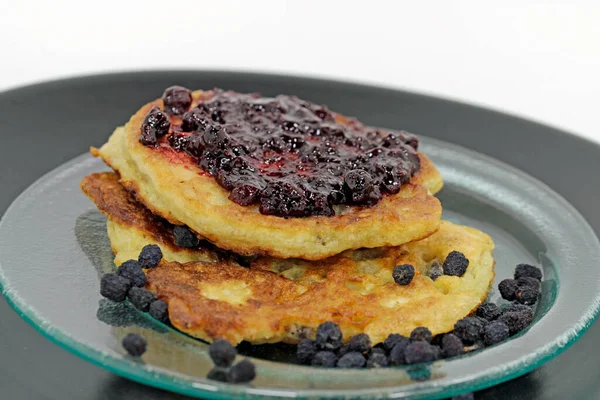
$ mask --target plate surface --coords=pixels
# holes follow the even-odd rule
[[[0,94],[0,118],[2,122],[1,175],[0,212],[4,211],[9,202],[34,179],[52,167],[85,150],[89,144],[100,145],[114,125],[122,123],[139,104],[161,92],[164,87],[177,83],[196,88],[219,86],[244,91],[258,90],[265,94],[294,93],[363,119],[367,123],[409,130],[463,144],[509,162],[545,181],[577,207],[594,227],[600,227],[600,215],[592,199],[598,196],[598,178],[589,175],[600,153],[596,145],[547,127],[483,109],[409,93],[344,83],[266,75],[210,72],[157,72],[101,76],[47,83]],[[41,339],[2,304],[0,308],[0,348],[5,356],[0,364],[0,381],[5,395],[14,397],[81,398],[93,393],[99,398],[128,398],[133,395],[157,398],[179,398],[179,396],[154,390],[117,378],[74,357]],[[595,397],[597,389],[595,372],[599,364],[593,332],[559,358],[524,378],[482,392],[478,398],[535,398]],[[535,238],[541,237],[528,220],[517,219],[518,230],[501,212],[497,221],[510,223],[491,233],[501,246],[496,235],[506,233],[506,243],[519,245],[504,260],[511,263],[535,256]],[[20,269],[30,268],[29,277],[50,272],[55,264],[53,257],[42,260],[32,255],[29,239],[11,232],[11,241],[21,247]],[[547,319],[567,330],[567,319],[552,316],[568,286],[562,279],[567,267],[557,264],[555,281],[560,284],[555,306],[536,325],[524,336],[510,342],[510,346],[533,336],[534,330]],[[74,258],[68,260],[72,268],[64,275],[60,286],[51,288],[52,293],[64,290],[79,273],[77,269],[93,265],[90,261],[82,265]],[[484,200],[481,207],[471,204],[471,213],[450,215],[474,225],[489,208]],[[460,189],[442,193],[444,205],[453,211],[452,201],[464,202]],[[72,299],[62,313],[72,315],[70,310],[77,302],[98,307],[97,299]],[[590,265],[570,265],[571,275],[586,274]],[[38,248],[61,248],[50,240],[39,243]],[[37,204],[49,215],[54,203]],[[569,233],[574,240],[576,230],[585,232],[585,223]],[[572,296],[581,298],[588,295],[578,288]],[[583,252],[592,257],[597,242]],[[90,227],[101,222],[88,214]],[[541,191],[525,206],[538,203]],[[497,211],[498,201],[494,197],[490,203]],[[577,224],[568,213],[562,217]],[[54,285],[44,282],[44,292]],[[475,355],[464,359],[473,362],[479,356]],[[531,345],[527,340],[523,346],[529,350]],[[21,220],[31,220],[27,215],[21,215]],[[76,329],[84,329],[82,320]],[[596,283],[588,273],[585,278]],[[80,195],[75,188],[71,196]],[[479,224],[485,230],[493,227]],[[450,361],[444,368],[458,361]],[[85,253],[79,248],[79,257]]]
[[[244,353],[264,358],[256,360],[258,377],[251,386],[221,384],[204,378],[213,365],[207,354],[207,345],[153,320],[128,304],[108,302],[99,295],[99,276],[114,269],[105,227],[105,219],[79,190],[78,184],[85,175],[106,168],[100,160],[83,155],[45,175],[21,195],[8,210],[0,223],[0,280],[5,298],[28,321],[47,337],[74,353],[115,373],[144,383],[190,395],[219,398],[259,396],[313,398],[326,397],[444,397],[460,392],[477,390],[523,374],[553,357],[570,345],[590,326],[598,312],[600,285],[600,245],[592,230],[576,210],[544,184],[504,164],[457,146],[431,139],[422,141],[422,150],[432,158],[444,177],[446,186],[440,194],[446,219],[478,228],[490,234],[496,243],[496,285],[502,279],[511,277],[515,264],[522,262],[540,264],[544,272],[541,297],[533,324],[528,331],[498,346],[451,360],[437,362],[428,367],[410,367],[373,370],[322,370],[280,362],[293,357],[293,348],[280,346],[244,346]],[[129,332],[139,332],[150,342],[142,363],[126,357],[119,342]],[[575,265],[583,274],[568,274]],[[501,301],[494,290],[490,295],[492,301]],[[27,254],[27,266],[22,265]]]

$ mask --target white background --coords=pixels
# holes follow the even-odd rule
[[[600,1],[406,1],[218,1],[68,1],[36,1],[0,0],[0,90],[53,78],[109,71],[163,68],[219,68],[270,71],[346,79],[420,91],[488,106],[554,125],[600,141]]]

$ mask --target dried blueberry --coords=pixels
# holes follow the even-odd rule
[[[390,352],[389,359],[389,365],[401,365],[405,364],[405,353],[406,349],[411,342],[407,339],[406,341],[401,341],[397,342]]]
[[[138,260],[140,267],[144,269],[156,267],[159,263],[163,256],[162,252],[159,246],[155,244],[150,244],[143,247],[139,255]]]
[[[490,346],[501,342],[505,340],[509,337],[509,328],[507,324],[501,321],[493,321],[486,325],[483,330],[483,339],[486,346]]]
[[[143,287],[146,283],[146,278],[145,274],[137,260],[128,260],[123,263],[119,266],[117,270],[117,274],[124,278],[128,279],[132,284],[132,286]]]
[[[529,305],[535,304],[537,300],[539,294],[539,290],[530,286],[519,286],[515,293],[515,300],[522,304]]]
[[[366,361],[365,357],[361,353],[352,351],[339,358],[336,364],[338,368],[361,368],[365,365]]]
[[[542,278],[542,270],[537,267],[527,264],[520,264],[516,266],[514,274],[514,279],[518,280],[517,279],[525,277],[530,277],[536,279],[541,282]]]
[[[339,326],[331,321],[327,321],[318,326],[316,334],[316,342],[319,349],[327,350],[332,351],[337,349],[341,346],[342,342],[342,332]]]
[[[394,348],[396,344],[401,343],[402,343],[404,347],[410,343],[410,339],[406,337],[399,334],[390,334],[385,340],[383,343],[383,346],[386,351],[389,352]]]
[[[506,300],[511,301],[515,299],[515,293],[518,287],[516,280],[512,279],[504,279],[499,283],[498,288],[502,298]]]
[[[428,275],[433,281],[437,280],[437,278],[438,278],[444,274],[443,266],[440,262],[436,260],[436,261],[432,262],[429,268]]]
[[[454,327],[454,334],[462,340],[467,343],[471,343],[475,342],[480,339],[483,329],[484,323],[481,321],[486,321],[476,317],[466,317],[458,321],[457,321]]]
[[[149,309],[149,313],[152,317],[161,322],[165,323],[169,320],[168,311],[168,307],[167,303],[163,300],[155,300],[150,304]]]
[[[314,356],[311,363],[312,366],[322,367],[326,367],[330,368],[335,367],[338,359],[337,355],[331,351],[318,351]]]
[[[129,355],[136,357],[138,357],[145,353],[147,347],[147,343],[145,339],[141,336],[137,334],[133,333],[129,333],[124,337],[122,341],[122,345]]]
[[[133,286],[128,292],[128,298],[131,303],[138,309],[145,312],[148,311],[150,304],[156,300],[156,295],[150,291],[144,288]]]
[[[352,337],[348,343],[350,353],[351,352],[358,352],[363,354],[367,354],[371,349],[372,345],[370,337],[366,333],[361,333]]]
[[[223,367],[227,367],[231,366],[237,354],[237,350],[228,341],[221,339],[216,339],[209,347],[209,355],[216,366]]]
[[[463,276],[469,264],[469,260],[465,256],[464,254],[458,251],[452,251],[447,255],[443,265],[444,274],[454,276]]]
[[[455,335],[451,333],[443,335],[442,342],[442,349],[444,357],[448,358],[453,357],[460,355],[464,353],[464,346],[461,340]]]
[[[192,102],[192,96],[190,90],[180,86],[173,86],[166,89],[162,97],[164,103],[165,113],[173,115],[180,115],[189,109]]]
[[[159,138],[167,134],[170,127],[170,122],[168,116],[157,107],[153,107],[147,114],[142,123],[139,140],[142,144],[150,146],[156,145]]]
[[[131,281],[114,273],[110,273],[104,275],[101,279],[100,290],[100,294],[106,298],[115,301],[120,302],[125,300],[128,291],[131,287]]]
[[[297,360],[299,364],[310,365],[313,358],[317,352],[317,348],[316,343],[314,340],[307,339],[303,339],[297,346],[297,350],[296,357],[297,355]]]
[[[388,365],[388,360],[386,355],[378,352],[372,352],[368,357],[366,363],[366,367],[369,368],[376,368],[387,367]]]
[[[533,319],[533,313],[525,311],[510,311],[505,313],[496,320],[502,322],[508,326],[510,335],[514,335],[523,330],[529,326]]]
[[[412,341],[424,341],[430,343],[432,340],[432,334],[430,330],[428,328],[424,327],[417,327],[411,332],[410,339]]]
[[[209,372],[207,375],[207,379],[208,379],[221,382],[227,382],[228,380],[228,370],[227,368],[217,367],[213,367]]]
[[[501,315],[501,311],[499,307],[493,303],[483,303],[478,309],[476,313],[477,316],[485,319],[489,321],[492,321],[496,319]]]
[[[399,265],[394,268],[392,275],[395,282],[400,285],[406,285],[410,284],[415,274],[415,270],[413,266],[409,264],[402,264],[404,265]]]
[[[415,364],[435,361],[440,358],[441,351],[438,346],[434,346],[424,341],[417,341],[409,344],[405,349],[404,355],[405,363],[410,365]]]
[[[196,236],[190,229],[185,226],[175,226],[173,229],[174,238],[175,240],[175,244],[181,247],[189,248],[193,248],[199,246],[200,240]]]
[[[246,383],[251,381],[255,379],[256,375],[256,371],[255,366],[250,360],[244,359],[236,364],[229,370],[228,375],[228,381],[232,383]]]

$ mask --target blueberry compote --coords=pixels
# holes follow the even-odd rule
[[[221,186],[230,191],[229,199],[241,205],[259,204],[260,213],[284,217],[335,216],[334,205],[343,204],[371,206],[375,204],[386,194],[395,194],[420,168],[417,137],[405,132],[388,132],[366,126],[355,120],[340,117],[326,108],[292,96],[262,97],[258,94],[244,94],[214,89],[212,96],[191,108],[189,90],[178,87],[167,89],[163,98],[167,115],[155,108],[143,123],[140,140],[144,145],[166,147],[189,154],[202,169],[213,176]],[[167,118],[171,122],[170,127],[165,126]]]

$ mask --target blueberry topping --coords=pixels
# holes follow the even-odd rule
[[[249,359],[244,359],[236,364],[229,370],[228,375],[228,381],[232,383],[246,383],[252,381],[256,376],[256,371],[255,366]]]
[[[405,363],[410,365],[415,364],[435,361],[440,358],[441,352],[440,348],[423,341],[417,341],[409,344],[405,349],[404,355]]]
[[[216,366],[223,367],[227,367],[231,366],[237,354],[237,350],[228,341],[221,339],[216,339],[209,347],[209,355]]]
[[[311,364],[312,366],[333,368],[335,367],[338,359],[337,355],[331,351],[320,351],[315,354],[312,360]]]
[[[159,138],[169,133],[170,123],[168,116],[157,107],[153,107],[147,114],[142,123],[139,141],[143,144],[149,146],[153,146],[157,144]]]
[[[402,264],[404,265],[399,265],[394,268],[392,275],[395,282],[400,285],[407,285],[411,283],[413,278],[415,274],[415,270],[413,266],[409,264]]]
[[[477,316],[485,319],[491,321],[495,320],[501,315],[501,311],[499,307],[493,303],[483,303],[478,309],[476,313]]]
[[[486,325],[483,330],[483,339],[486,346],[490,346],[501,342],[505,340],[509,337],[509,328],[507,324],[501,321],[493,321]]]
[[[188,110],[191,105],[192,101],[192,96],[190,90],[187,89],[180,86],[173,86],[166,89],[162,97],[164,104],[164,109],[167,114],[176,115],[176,116],[181,115]]]
[[[317,329],[316,336],[316,342],[319,349],[333,351],[338,349],[342,344],[342,332],[340,326],[330,321],[322,323]]]
[[[317,348],[316,343],[314,340],[307,339],[303,339],[298,345],[296,354],[298,363],[305,365],[310,365],[313,358],[317,352]]]
[[[141,336],[137,334],[133,333],[129,333],[124,337],[122,341],[122,345],[129,355],[136,357],[138,357],[145,353],[147,347],[147,343],[145,339]]]
[[[132,286],[140,287],[144,286],[146,282],[146,278],[145,274],[137,260],[128,260],[123,263],[119,266],[117,270],[117,274],[124,278],[128,279],[131,282]]]
[[[337,362],[337,368],[362,368],[367,363],[365,358],[362,353],[352,351],[342,356]]]
[[[368,335],[364,333],[360,333],[360,334],[353,336],[348,343],[350,353],[351,352],[358,352],[364,354],[368,354],[371,349],[371,340]]]
[[[243,94],[215,90],[211,98],[202,100],[191,109],[192,98],[188,89],[173,87],[166,90],[163,98],[165,111],[163,120],[167,128],[150,120],[143,126],[141,142],[149,146],[156,146],[158,139],[169,131],[169,120],[167,114],[181,116],[181,125],[175,120],[172,132],[161,146],[170,145],[173,150],[189,154],[200,168],[215,178],[219,185],[230,191],[230,200],[244,206],[259,204],[260,213],[285,217],[331,216],[335,214],[333,205],[348,204],[369,206],[378,202],[384,194],[395,194],[420,168],[417,137],[405,132],[387,132],[366,126],[355,120],[348,119],[343,123],[338,122],[339,118],[324,107],[289,96],[263,98],[255,94]]]
[[[147,289],[133,286],[128,293],[128,298],[131,303],[138,309],[142,311],[147,312],[151,303],[157,300],[156,295]]]
[[[157,267],[163,256],[162,252],[159,246],[154,244],[150,244],[143,247],[139,255],[138,260],[139,265],[144,269],[152,268]]]
[[[447,333],[449,334],[444,335],[442,339],[442,351],[445,358],[454,357],[460,355],[464,353],[464,346],[460,338],[455,335],[451,333]]]
[[[124,301],[127,295],[128,290],[131,288],[131,282],[129,279],[120,276],[115,273],[110,273],[104,275],[101,279],[100,294],[104,297],[114,301],[119,302]]]
[[[154,300],[149,306],[149,314],[155,319],[164,323],[168,322],[169,318],[168,313],[168,307],[167,303],[163,300]]]
[[[469,264],[469,260],[464,256],[464,254],[458,251],[451,251],[447,256],[443,264],[444,275],[457,276],[463,276]]]
[[[537,267],[527,264],[520,264],[516,266],[514,274],[514,278],[517,279],[525,277],[528,277],[536,279],[541,282],[542,278],[542,270]]]
[[[424,341],[430,343],[432,340],[432,334],[430,330],[428,328],[424,327],[417,327],[411,332],[410,339],[412,341]]]
[[[181,247],[188,248],[193,248],[199,245],[200,241],[194,233],[188,228],[184,226],[176,226],[173,228],[173,232],[175,240],[175,244]]]

